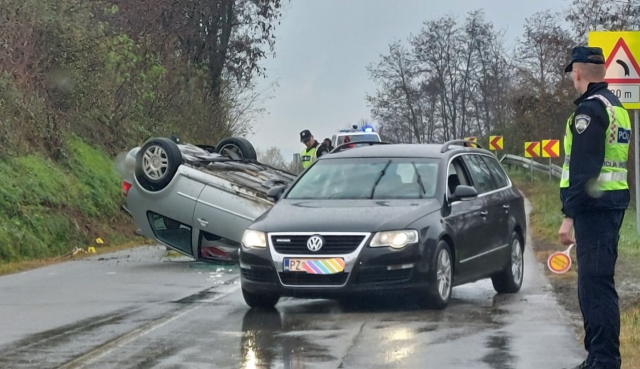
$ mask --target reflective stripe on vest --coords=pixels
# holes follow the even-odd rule
[[[627,168],[627,166],[628,162],[624,161],[620,161],[604,160],[603,165],[603,166],[607,167],[622,168]],[[563,166],[567,166],[567,168],[570,164],[570,156],[566,156],[564,162]]]
[[[605,157],[601,171],[597,181],[598,185],[596,189],[602,191],[621,190],[628,189],[627,176],[627,169],[629,144],[630,140],[631,126],[628,113],[624,108],[618,107],[614,107],[603,95],[593,95],[585,100],[593,99],[597,99],[605,104],[609,117],[608,135],[605,140]],[[561,188],[569,188],[569,166],[571,159],[571,148],[573,135],[571,131],[571,125],[574,119],[575,113],[570,116],[567,122],[564,140],[564,146],[565,156],[560,184]]]
[[[302,165],[304,169],[308,168],[317,158],[316,155],[316,151],[317,147],[314,147],[308,150],[306,149],[302,151],[301,157]]]
[[[607,173],[601,173],[598,178],[598,182],[625,181],[627,180],[627,172],[609,172]],[[569,172],[567,171],[563,171],[562,174],[562,180],[567,180],[568,182],[569,176]]]

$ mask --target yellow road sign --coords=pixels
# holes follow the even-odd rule
[[[503,150],[503,137],[501,136],[490,136],[489,145],[489,149],[494,151]]]
[[[542,140],[542,157],[551,158],[556,158],[560,156],[560,149],[559,140]]]
[[[525,142],[525,157],[530,157],[528,158],[535,157],[540,157],[540,142]]]
[[[606,61],[607,73],[605,79],[609,84],[609,88],[620,100],[626,109],[640,109],[640,66],[638,62],[640,59],[640,31],[616,32],[599,31],[599,32],[589,32],[589,46],[602,48]]]

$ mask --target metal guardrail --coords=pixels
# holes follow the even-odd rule
[[[549,174],[554,177],[560,179],[562,174],[562,168],[559,166],[554,164],[548,165],[542,164],[535,161],[531,158],[526,158],[514,155],[506,154],[499,160],[503,164],[518,166],[527,169],[534,170],[540,172]]]

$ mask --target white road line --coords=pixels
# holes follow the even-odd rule
[[[166,316],[152,321],[130,332],[120,336],[106,343],[63,365],[58,367],[58,369],[78,369],[83,368],[102,357],[117,349],[134,341],[141,337],[178,319],[193,311],[202,307],[203,303],[197,303],[185,309],[179,310],[172,315]],[[210,299],[201,302],[213,302],[223,298],[237,291],[241,285],[230,285],[229,289]]]

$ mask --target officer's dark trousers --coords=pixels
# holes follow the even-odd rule
[[[578,269],[578,296],[583,317],[586,336],[584,342],[585,348],[589,354],[587,361],[592,364],[594,369],[620,369],[621,363],[619,348],[620,316],[617,292],[615,288],[614,275],[618,252],[619,231],[624,217],[624,210],[589,210],[575,216],[574,223]]]

